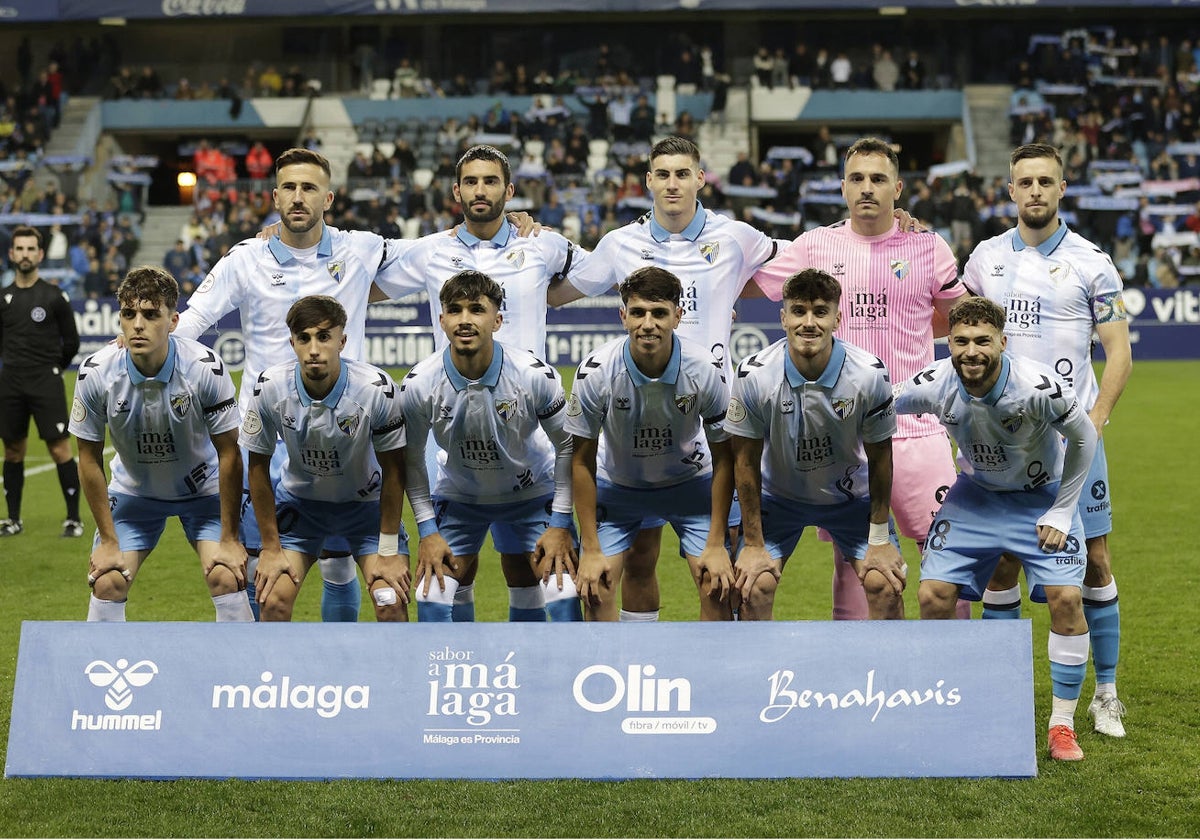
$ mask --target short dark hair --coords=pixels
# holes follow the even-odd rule
[[[811,301],[822,300],[839,307],[842,290],[840,283],[828,273],[816,268],[807,268],[791,276],[785,281],[782,291],[783,300]]]
[[[1053,159],[1061,172],[1063,168],[1063,162],[1059,150],[1053,145],[1042,143],[1029,143],[1017,147],[1010,155],[1010,177],[1012,168],[1020,161],[1025,159],[1048,158]]]
[[[502,306],[504,298],[504,289],[486,273],[473,270],[464,270],[450,277],[443,285],[439,293],[439,299],[443,307],[456,300],[474,300],[485,297],[492,301],[498,309]]]
[[[129,270],[117,289],[117,299],[122,306],[135,306],[143,300],[157,307],[165,303],[167,311],[174,312],[177,307],[179,295],[179,285],[173,276],[165,270],[156,266],[144,265]]]
[[[888,159],[895,171],[899,172],[899,161],[898,156],[891,144],[877,137],[865,137],[857,140],[846,151],[845,158],[847,162],[851,157],[858,154],[865,155],[883,155]]]
[[[19,237],[34,237],[37,242],[37,246],[39,250],[44,250],[43,238],[41,233],[36,228],[26,225],[22,225],[14,229],[9,239],[14,240]]]
[[[656,158],[665,155],[683,155],[690,156],[699,167],[701,156],[700,149],[693,141],[679,136],[669,136],[660,140],[653,145],[649,158],[651,162]]]
[[[331,167],[327,158],[315,151],[303,148],[290,148],[279,155],[275,162],[275,170],[276,176],[284,166],[300,164],[310,164],[315,165],[322,169],[327,176],[331,178]]]
[[[995,327],[1003,332],[1006,322],[1006,309],[986,297],[967,296],[954,305],[949,312],[947,317],[950,328],[960,324],[972,325],[987,324]]]
[[[335,298],[324,295],[311,295],[300,299],[291,306],[286,317],[286,323],[293,336],[307,329],[327,323],[333,327],[345,327],[347,323],[347,315],[345,309]]]
[[[630,298],[635,295],[646,300],[657,301],[668,301],[679,307],[682,297],[682,284],[676,275],[658,266],[645,266],[634,271],[619,285],[619,292],[623,303],[627,304]]]
[[[462,167],[470,161],[480,160],[498,163],[502,171],[505,186],[511,183],[511,167],[507,156],[497,148],[489,145],[480,144],[469,148],[459,159],[455,168],[455,183],[461,182]]]

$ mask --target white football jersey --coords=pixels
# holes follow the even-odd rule
[[[1094,325],[1127,320],[1122,294],[1123,283],[1109,256],[1093,244],[1062,224],[1057,232],[1036,248],[1024,244],[1016,228],[977,245],[964,270],[964,283],[972,292],[989,298],[1007,309],[1007,351],[1015,356],[1033,359],[1052,367],[1059,378],[1071,385],[1086,410],[1094,405],[1099,389],[1091,361],[1091,345]]]
[[[292,362],[295,358],[285,320],[288,310],[297,300],[310,295],[327,295],[336,298],[347,311],[346,344],[342,352],[343,358],[358,359],[363,355],[366,317],[371,285],[378,271],[410,244],[401,240],[386,240],[373,233],[341,230],[326,226],[317,247],[300,251],[288,248],[277,236],[269,240],[247,239],[234,246],[211,270],[181,313],[176,335],[195,339],[228,312],[239,308],[246,353],[242,381],[251,384],[269,366]],[[246,403],[244,387],[242,405],[244,411]]]
[[[342,358],[340,374],[331,392],[321,400],[313,400],[303,386],[298,361],[269,367],[253,382],[239,437],[239,444],[250,451],[271,456],[279,438],[286,444],[286,459],[281,471],[280,485],[290,494],[300,499],[334,502],[367,501],[379,499],[382,474],[375,453],[395,450],[405,446],[404,416],[400,408],[396,385],[387,373],[366,363]]]
[[[988,395],[977,399],[965,391],[950,359],[940,360],[911,379],[896,384],[896,411],[906,414],[927,413],[937,417],[958,446],[958,462],[963,473],[984,489],[1001,492],[1033,489],[1062,481],[1057,498],[1046,523],[1067,533],[1096,447],[1096,431],[1071,387],[1058,378],[1049,366],[1003,354],[999,379]],[[1061,438],[1052,429],[1068,437],[1069,474],[1064,476],[1064,449]]]
[[[462,224],[453,235],[442,232],[428,235],[416,241],[401,258],[392,261],[375,279],[381,289],[393,299],[421,291],[428,294],[436,350],[447,347],[446,336],[439,326],[441,288],[449,278],[461,271],[474,270],[488,275],[504,289],[505,296],[501,309],[504,321],[496,337],[511,347],[521,348],[540,358],[546,358],[547,289],[553,277],[567,268],[572,284],[587,295],[604,292],[609,287],[594,288],[576,283],[574,278],[588,261],[588,254],[554,231],[542,231],[537,237],[520,237],[510,222],[504,221],[495,237],[485,241],[471,235]]]
[[[731,435],[764,441],[761,465],[763,493],[810,504],[835,504],[869,496],[868,465],[863,443],[878,443],[895,436],[896,422],[891,385],[886,367],[876,356],[835,338],[827,367],[818,379],[809,381],[796,368],[789,355],[786,337],[740,362],[734,379],[726,427]]]
[[[708,443],[728,440],[723,424],[729,394],[721,371],[714,366],[708,350],[675,336],[671,358],[662,376],[652,380],[640,372],[629,353],[629,338],[617,339],[602,346],[580,364],[568,404],[566,431],[581,438],[598,439],[597,477],[617,485],[636,488],[654,488],[674,485],[712,472],[712,459]]]
[[[131,362],[128,351],[110,344],[81,363],[77,378],[69,431],[81,439],[103,443],[106,430],[116,452],[111,463],[111,492],[169,501],[214,495],[219,492],[218,455],[210,437],[238,428],[239,420],[234,385],[224,365],[211,349],[197,342],[171,336],[166,361],[158,374],[147,379]]]
[[[406,453],[407,487],[417,523],[433,518],[424,448],[430,429],[443,454],[434,486],[437,496],[468,503],[503,504],[555,493],[554,511],[571,513],[570,474],[570,437],[563,429],[565,398],[558,371],[529,352],[496,342],[491,365],[479,381],[469,381],[455,368],[448,348],[418,363],[400,384],[400,399],[410,445]]]
[[[652,211],[637,221],[610,232],[601,239],[588,262],[572,279],[572,283],[582,290],[580,283],[603,290],[621,282],[636,269],[652,265],[668,270],[680,279],[683,288],[681,320],[675,334],[707,349],[729,379],[733,371],[728,349],[734,305],[745,286],[757,270],[776,254],[777,243],[755,228],[705,209],[697,203],[697,214],[681,234],[672,234],[655,221]]]

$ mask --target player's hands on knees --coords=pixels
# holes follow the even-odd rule
[[[420,539],[418,546],[418,555],[414,579],[422,586],[421,595],[428,595],[432,583],[435,578],[439,591],[445,591],[445,575],[456,571],[453,559],[453,554],[447,542],[439,533],[436,532]]]
[[[124,556],[117,541],[109,541],[101,540],[94,548],[89,559],[88,583],[90,587],[94,587],[96,581],[109,572],[116,571],[127,581],[131,581],[132,575],[124,561]]]
[[[749,599],[755,583],[761,574],[771,574],[777,582],[781,576],[781,571],[776,562],[772,559],[764,546],[754,546],[744,545],[738,554],[735,566],[735,577],[734,584],[743,599]]]
[[[869,545],[862,560],[855,563],[855,569],[860,581],[865,584],[868,573],[873,571],[881,574],[895,595],[903,593],[906,583],[907,567],[899,551],[890,543],[879,545]]]
[[[698,580],[702,582],[706,575],[709,582],[708,592],[703,593],[709,597],[715,597],[720,601],[727,600],[732,591],[735,581],[735,573],[728,552],[723,544],[711,546],[706,546],[698,559],[697,568]]]
[[[259,240],[268,240],[281,234],[282,228],[281,222],[277,222],[270,225],[263,227],[256,235]]]
[[[602,590],[606,588],[612,589],[613,573],[611,563],[598,547],[591,550],[585,549],[580,555],[578,571],[576,577],[576,584],[580,597],[587,603],[593,606],[599,606],[602,600]]]
[[[363,557],[362,566],[363,574],[376,606],[381,608],[390,606],[390,600],[393,596],[402,607],[407,607],[410,601],[411,581],[407,555],[399,554],[390,555],[374,554]],[[389,588],[394,591],[394,595],[385,591],[377,597],[376,592],[380,587],[376,584],[381,584],[384,589]]]
[[[544,583],[548,583],[553,574],[558,590],[562,589],[564,572],[573,578],[577,573],[578,557],[570,530],[557,527],[549,527],[538,540],[531,559],[534,572]]]
[[[1056,552],[1062,549],[1065,545],[1067,541],[1067,534],[1051,526],[1042,524],[1037,526],[1037,530],[1039,546],[1043,551],[1052,552]]]
[[[293,584],[298,587],[301,579],[297,570],[293,568],[282,548],[263,548],[260,553],[255,575],[256,597],[259,604],[265,604],[278,579],[283,576],[290,578]]]
[[[208,560],[201,560],[204,575],[206,579],[218,565],[229,570],[235,578],[238,591],[246,590],[246,577],[247,553],[241,542],[235,538],[220,540],[216,553]]]

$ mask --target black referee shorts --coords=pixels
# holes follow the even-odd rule
[[[68,413],[62,376],[52,368],[26,369],[15,371],[5,368],[0,371],[0,437],[5,441],[20,441],[28,436],[30,416],[34,417],[41,440],[54,441],[68,436]]]

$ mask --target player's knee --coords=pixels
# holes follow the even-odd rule
[[[294,594],[286,594],[279,591],[280,587],[276,585],[260,608],[260,621],[290,621],[292,616],[294,601]]]
[[[211,595],[216,596],[234,593],[238,590],[237,578],[230,569],[222,565],[215,565],[206,577],[206,581]]]
[[[748,597],[744,595],[744,600],[754,609],[765,609],[772,605],[778,586],[778,582],[772,574],[764,572],[758,576],[751,586]]]
[[[636,585],[655,579],[658,554],[657,550],[651,551],[641,550],[636,546],[628,552],[625,558],[623,574],[625,578]]]
[[[869,600],[878,600],[882,597],[887,596],[891,596],[895,594],[891,585],[883,574],[877,570],[871,569],[865,576],[862,581],[863,588]]]
[[[957,587],[950,586],[932,581],[927,581],[922,583],[918,591],[918,599],[920,607],[920,614],[922,619],[954,619],[957,596]]]
[[[115,570],[110,570],[97,578],[93,586],[93,594],[98,600],[107,601],[123,601],[127,599],[130,583],[122,574]]]
[[[1086,631],[1086,619],[1083,611],[1081,589],[1073,586],[1045,587],[1048,610],[1050,614],[1053,632],[1063,635],[1075,635]]]

